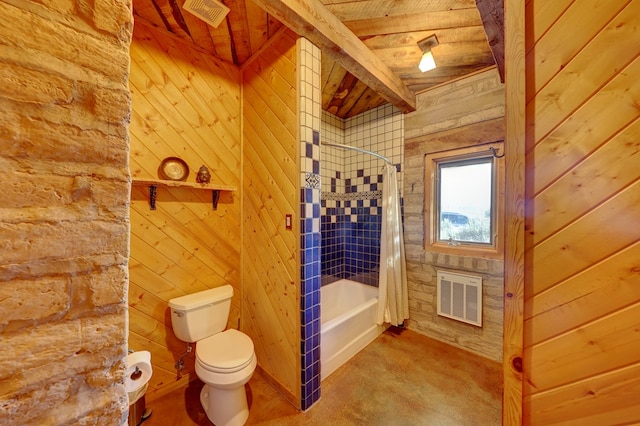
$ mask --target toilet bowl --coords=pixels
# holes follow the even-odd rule
[[[246,334],[234,329],[224,330],[228,317],[233,290],[230,285],[219,287],[169,300],[173,329],[179,339],[188,342],[196,342],[196,354],[195,371],[197,375],[205,384],[200,395],[200,401],[209,419],[217,426],[242,426],[248,418],[249,412],[244,384],[250,380],[257,365],[253,342]]]
[[[234,329],[231,329],[199,341],[196,347],[196,357],[195,370],[197,375],[205,384],[200,395],[200,401],[209,419],[216,425],[238,426],[244,424],[249,416],[249,412],[244,385],[250,380],[257,365],[253,344],[250,338],[244,334]]]

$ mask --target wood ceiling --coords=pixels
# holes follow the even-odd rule
[[[238,65],[244,64],[284,25],[315,43],[322,51],[322,109],[342,118],[348,118],[388,102],[405,112],[415,110],[415,93],[497,64],[502,76],[504,59],[503,40],[503,0],[221,0],[231,11],[216,29],[181,8],[186,0],[133,0],[134,17],[191,42],[203,50],[224,61]],[[433,34],[437,36],[439,44],[431,50],[439,67],[423,74],[417,67],[422,54],[417,42]]]

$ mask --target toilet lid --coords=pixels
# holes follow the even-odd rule
[[[197,342],[196,351],[196,357],[202,367],[215,372],[225,372],[229,373],[234,372],[243,368],[250,363],[254,355],[254,348],[252,340],[246,334],[234,329],[230,329]]]

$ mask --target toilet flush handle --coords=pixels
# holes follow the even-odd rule
[[[184,315],[184,313],[183,312],[174,310],[173,313],[178,317],[183,317]]]

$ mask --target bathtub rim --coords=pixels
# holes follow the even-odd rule
[[[321,324],[320,329],[321,375],[321,381],[327,378],[350,359],[372,342],[388,328],[389,324],[376,325],[375,320],[377,312],[378,300],[377,296],[372,298],[368,298],[363,302],[356,305]],[[359,314],[365,316],[367,310],[371,310],[371,323],[367,322],[366,326],[358,329],[359,334],[343,347],[331,354],[326,353],[326,346],[323,346],[323,342],[336,328],[354,318]],[[349,285],[354,284],[362,286],[368,285],[346,279],[342,279],[328,285],[344,281]]]

